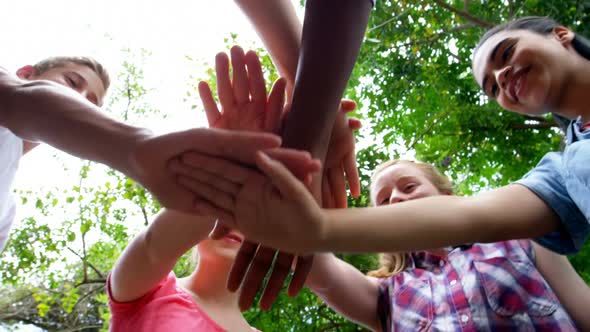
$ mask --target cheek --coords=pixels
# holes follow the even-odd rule
[[[498,96],[497,100],[496,100],[499,105],[504,109],[512,112],[521,113],[522,109],[521,111],[518,106],[514,103],[507,97],[503,94],[499,96]]]

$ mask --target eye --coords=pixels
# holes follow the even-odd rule
[[[76,87],[76,83],[75,80],[74,80],[70,77],[69,76],[65,76],[65,79],[67,83],[70,87]]]
[[[502,53],[502,60],[504,64],[507,60],[508,60],[510,56],[513,52],[515,45],[514,43],[506,47]]]
[[[411,183],[409,184],[404,187],[404,191],[407,193],[412,192],[417,186],[417,184],[415,183]]]

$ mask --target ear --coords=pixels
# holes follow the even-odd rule
[[[575,36],[575,33],[569,29],[563,26],[558,26],[553,29],[553,34],[556,39],[565,47],[566,47],[570,46]]]
[[[17,76],[22,79],[29,80],[34,79],[37,75],[37,71],[34,67],[30,65],[27,65],[17,70]]]

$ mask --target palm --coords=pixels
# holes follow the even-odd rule
[[[260,63],[255,53],[251,52],[244,54],[242,49],[234,46],[231,50],[231,60],[233,77],[230,79],[229,60],[225,53],[221,53],[216,56],[216,65],[217,89],[221,111],[214,99],[209,84],[200,81],[199,91],[205,110],[210,127],[221,129],[255,131],[265,131],[276,132],[279,126],[283,105],[285,83],[283,79],[276,82],[267,100],[266,86]]]
[[[267,105],[252,101],[247,103],[238,105],[232,105],[232,110],[226,110],[222,109],[220,113],[221,115],[214,123],[210,123],[210,127],[221,129],[255,131],[265,131],[266,107]],[[237,117],[236,114],[240,114]]]

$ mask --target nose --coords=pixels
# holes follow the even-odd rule
[[[393,204],[403,202],[407,200],[407,195],[402,192],[395,189],[394,188],[391,192],[389,202],[389,204]]]
[[[506,66],[502,68],[494,71],[495,78],[498,85],[500,87],[503,89],[507,88],[506,87],[507,82],[509,78],[509,75],[511,71],[511,66]]]

